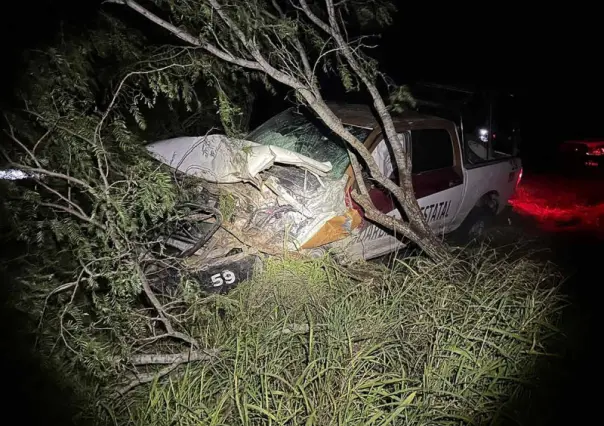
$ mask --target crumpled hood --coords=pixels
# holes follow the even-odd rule
[[[276,163],[297,166],[317,175],[324,176],[333,168],[330,162],[320,162],[308,157],[286,149],[271,145],[263,145],[240,139],[231,139],[224,135],[210,135],[199,137],[181,137],[155,142],[146,146],[147,150],[158,160],[181,172],[199,177],[211,182],[221,183],[251,182],[260,186],[259,173],[269,168]]]
[[[346,212],[345,194],[346,176],[336,180],[327,175],[332,168],[330,162],[320,162],[287,149],[271,145],[261,145],[248,141],[229,138],[223,135],[211,135],[203,137],[183,137],[159,141],[146,146],[153,156],[165,164],[186,174],[196,176],[217,185],[237,199],[237,209],[231,225],[260,246],[271,245],[283,249],[285,244],[291,250],[299,249],[317,233],[327,221]],[[246,183],[252,183],[256,188],[251,187]]]

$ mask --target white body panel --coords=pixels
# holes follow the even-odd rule
[[[468,169],[464,169],[464,187],[465,187],[462,206],[459,211],[453,227],[449,232],[457,228],[484,194],[492,192],[496,192],[499,203],[498,213],[503,209],[515,190],[521,168],[521,164],[519,158],[511,157],[491,164],[487,164],[477,167]]]
[[[418,203],[430,225],[437,234],[442,236],[458,228],[484,195],[491,193],[495,194],[499,202],[498,214],[503,208],[514,192],[520,171],[520,161],[516,158],[509,157],[498,161],[463,170],[463,184],[419,199]],[[346,258],[350,260],[370,259],[384,255],[404,247],[405,243],[395,236],[383,229],[371,223],[367,223],[357,235],[342,242],[336,243],[338,248],[346,252]],[[400,213],[395,209],[387,214],[394,217],[400,218]]]

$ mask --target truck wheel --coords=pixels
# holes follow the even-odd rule
[[[451,235],[453,242],[460,244],[466,244],[469,242],[482,238],[485,234],[486,230],[491,226],[495,216],[493,210],[487,206],[475,206],[458,229],[454,231]]]

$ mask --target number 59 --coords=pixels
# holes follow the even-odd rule
[[[236,278],[235,274],[231,271],[229,270],[225,270],[220,273],[215,274],[211,276],[211,282],[213,287],[219,287],[225,284],[233,284]]]

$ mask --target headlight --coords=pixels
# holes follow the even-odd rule
[[[484,142],[488,142],[488,130],[483,128],[478,130],[480,140]]]

